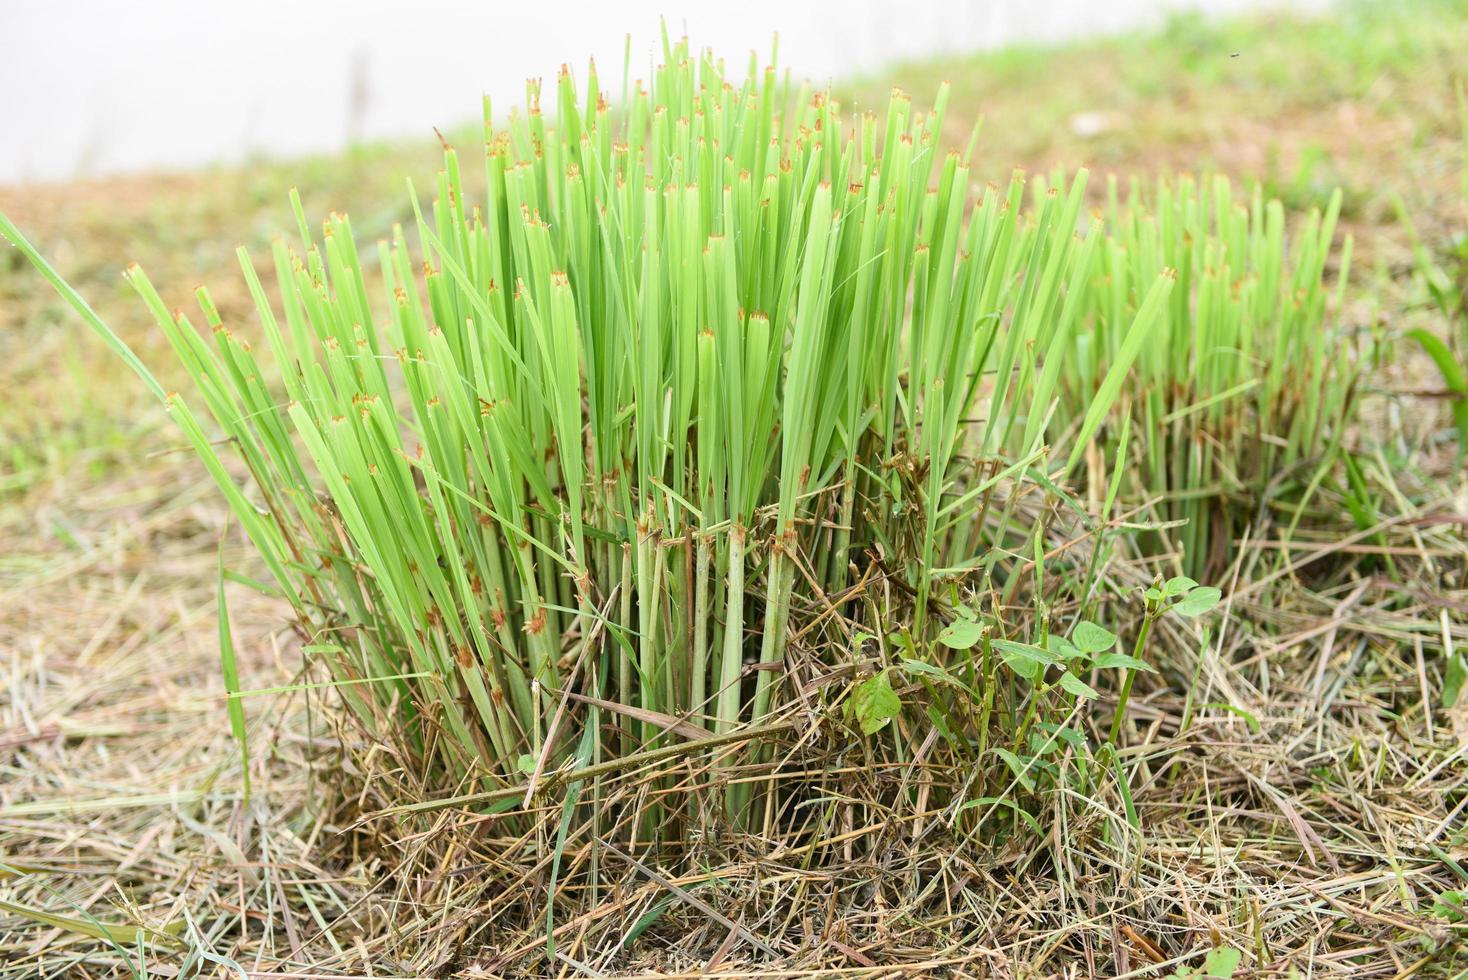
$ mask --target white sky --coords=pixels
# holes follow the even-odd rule
[[[335,149],[348,141],[354,76],[365,81],[366,107],[356,116],[362,137],[421,136],[478,116],[481,92],[507,108],[522,101],[526,76],[552,78],[563,61],[580,71],[594,54],[605,85],[620,86],[625,36],[633,33],[633,77],[642,77],[658,43],[658,18],[665,13],[676,34],[686,25],[695,47],[708,47],[738,66],[752,47],[767,54],[773,32],[780,32],[780,61],[801,76],[820,80],[872,71],[894,60],[931,53],[993,47],[1016,39],[1060,39],[1156,22],[1170,9],[1201,7],[1216,12],[1265,6],[1320,7],[1326,0],[756,0],[727,5],[667,0],[521,2],[427,0],[0,0],[0,183],[201,164],[263,152],[284,155]]]

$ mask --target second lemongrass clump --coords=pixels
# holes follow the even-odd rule
[[[1148,194],[1135,179],[1123,200],[1113,179],[1108,188],[1106,235],[1085,302],[1090,327],[1056,355],[1063,363],[1062,397],[1053,421],[1058,431],[1089,413],[1106,372],[1124,353],[1141,290],[1164,267],[1176,271],[1177,285],[1163,308],[1162,323],[1149,338],[1095,448],[1094,459],[1109,466],[1126,445],[1120,493],[1132,520],[1151,523],[1162,530],[1140,535],[1142,549],[1176,555],[1180,570],[1202,581],[1220,577],[1236,554],[1236,542],[1251,527],[1257,532],[1275,507],[1293,525],[1349,427],[1362,365],[1349,333],[1333,322],[1350,265],[1351,241],[1347,238],[1337,257],[1332,249],[1342,198],[1337,191],[1323,213],[1311,213],[1288,235],[1284,208],[1255,189],[1246,200],[1236,200],[1226,177],[1161,181]]]

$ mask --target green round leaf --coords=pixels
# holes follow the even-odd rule
[[[1197,587],[1190,592],[1173,606],[1171,610],[1184,617],[1195,617],[1203,614],[1214,608],[1221,599],[1221,591],[1214,587]]]
[[[1035,787],[1033,775],[1036,761],[1028,757],[1022,757],[1006,749],[997,747],[993,750],[1004,761],[1020,784],[1027,790],[1033,791]]]
[[[963,650],[972,648],[983,635],[984,627],[976,621],[965,619],[959,619],[948,625],[939,635],[938,640],[949,648]]]
[[[1118,638],[1115,634],[1096,624],[1088,621],[1082,621],[1076,625],[1070,638],[1072,643],[1085,653],[1094,655],[1111,649],[1116,645]]]
[[[1059,682],[1063,689],[1079,698],[1093,699],[1098,697],[1098,693],[1092,688],[1074,675],[1068,672],[1061,675]]]
[[[1072,660],[1082,655],[1082,651],[1070,640],[1058,635],[1052,634],[1046,637],[1045,648],[1062,661]]]
[[[993,645],[1006,665],[1017,674],[1033,682],[1039,679],[1047,666],[1062,662],[1056,655],[1040,647],[1008,640],[994,640]]]
[[[1232,947],[1220,947],[1212,950],[1206,955],[1203,966],[1204,975],[1215,980],[1231,980],[1241,961],[1242,955],[1240,951]]]
[[[1168,597],[1180,596],[1187,593],[1198,585],[1197,581],[1185,576],[1178,576],[1168,580],[1164,585],[1163,592]]]
[[[1092,662],[1092,666],[1099,669],[1118,669],[1137,670],[1154,673],[1158,672],[1155,668],[1143,661],[1132,656],[1116,652],[1106,652],[1096,657]]]
[[[884,670],[857,685],[852,694],[852,707],[862,732],[868,735],[875,733],[887,725],[901,710],[901,702],[891,685],[888,672]]]

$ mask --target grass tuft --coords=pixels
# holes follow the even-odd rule
[[[549,788],[566,788],[553,879],[578,806],[595,811],[604,775],[670,756],[705,759],[713,808],[644,801],[621,832],[672,841],[713,814],[753,827],[797,797],[765,738],[811,708],[810,672],[820,677],[816,721],[908,762],[917,726],[942,736],[946,761],[974,774],[940,801],[974,828],[992,815],[1034,821],[1011,797],[1038,799],[1062,783],[1060,757],[1088,750],[1084,710],[1112,675],[1125,677],[1107,743],[1115,742],[1152,622],[1169,606],[1148,596],[1124,657],[1115,634],[1089,620],[1111,600],[1164,582],[1118,580],[1106,559],[1119,538],[1146,551],[1150,532],[1110,527],[1117,507],[1179,528],[1183,571],[1212,572],[1238,529],[1230,497],[1267,498],[1281,470],[1314,464],[1351,409],[1352,359],[1325,336],[1325,274],[1340,198],[1286,249],[1282,208],[1259,199],[1237,207],[1224,180],[1162,184],[1151,203],[1138,191],[1085,218],[1087,174],[972,189],[971,153],[942,150],[948,87],[922,112],[896,91],[884,115],[845,120],[827,92],[801,87],[753,59],[738,84],[713,57],[665,39],[664,63],[613,112],[596,76],[559,75],[554,126],[531,84],[525,109],[500,128],[486,104],[483,193],[471,197],[452,145],[427,202],[408,184],[413,220],[363,251],[348,216],[333,213],[315,234],[293,192],[299,242],[273,244],[274,298],[243,248],[238,259],[261,326],[252,343],[200,287],[198,323],[167,305],[141,268],[126,273],[193,382],[187,396],[169,392],[5,219],[0,226],[151,388],[200,456],[294,612],[307,651],[373,737],[401,745],[425,784],[463,801],[530,807]],[[222,605],[221,648],[232,693],[239,689]],[[220,448],[227,445],[249,478],[242,486]],[[230,722],[246,748],[235,700]]]

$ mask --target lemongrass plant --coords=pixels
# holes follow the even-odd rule
[[[665,41],[664,62],[612,112],[593,68],[581,89],[562,71],[553,123],[531,85],[528,108],[500,128],[485,104],[485,152],[468,159],[449,148],[430,204],[412,195],[415,220],[363,257],[348,217],[336,213],[313,235],[296,199],[300,242],[273,246],[276,299],[242,249],[239,261],[261,321],[257,332],[222,321],[206,290],[198,290],[201,323],[167,308],[140,268],[127,273],[194,380],[191,392],[169,394],[73,292],[73,303],[155,390],[204,462],[310,638],[305,654],[323,664],[369,732],[406,740],[435,787],[503,790],[568,763],[596,766],[686,738],[712,745],[757,732],[790,693],[782,682],[794,611],[832,619],[847,640],[807,654],[839,661],[859,645],[858,628],[937,652],[954,580],[979,568],[1023,576],[1028,569],[991,560],[1041,541],[1008,507],[1001,521],[985,518],[997,485],[1030,472],[1061,478],[1079,454],[1047,455],[1052,405],[1070,395],[1066,363],[1038,352],[1087,348],[1097,276],[1112,274],[1099,376],[1066,431],[1078,448],[1105,422],[1132,362],[1169,309],[1165,248],[1127,266],[1132,249],[1083,227],[1084,173],[1026,210],[1024,179],[973,192],[967,151],[940,151],[947,87],[925,113],[895,93],[884,118],[867,114],[846,135],[832,100],[750,60],[746,79],[732,82],[721,63]],[[879,565],[904,607],[857,600],[854,579]],[[986,640],[987,705],[964,719],[1037,719],[1021,705],[996,706]],[[216,429],[250,476],[243,487],[221,456]],[[484,170],[484,191],[471,200],[461,173],[469,163]],[[66,288],[9,222],[0,223],[64,292]]]
[[[1137,293],[1163,268],[1175,270],[1178,282],[1163,310],[1162,324],[1141,350],[1125,391],[1096,442],[1094,460],[1113,460],[1128,426],[1133,434],[1121,489],[1122,508],[1162,529],[1142,541],[1142,547],[1178,555],[1181,572],[1204,581],[1219,575],[1235,553],[1234,542],[1274,506],[1284,507],[1292,523],[1345,430],[1353,408],[1360,365],[1349,336],[1332,321],[1348,276],[1352,240],[1345,238],[1335,270],[1328,270],[1342,198],[1336,191],[1324,213],[1313,212],[1288,236],[1285,210],[1278,201],[1265,201],[1259,188],[1239,201],[1226,177],[1182,177],[1147,192],[1137,179],[1123,198],[1114,178],[1108,183],[1106,233],[1086,304],[1089,328],[1056,353],[1062,369],[1061,397],[1053,422],[1059,432],[1091,410],[1108,368],[1122,353],[1137,304]],[[1327,282],[1333,271],[1335,296]]]

